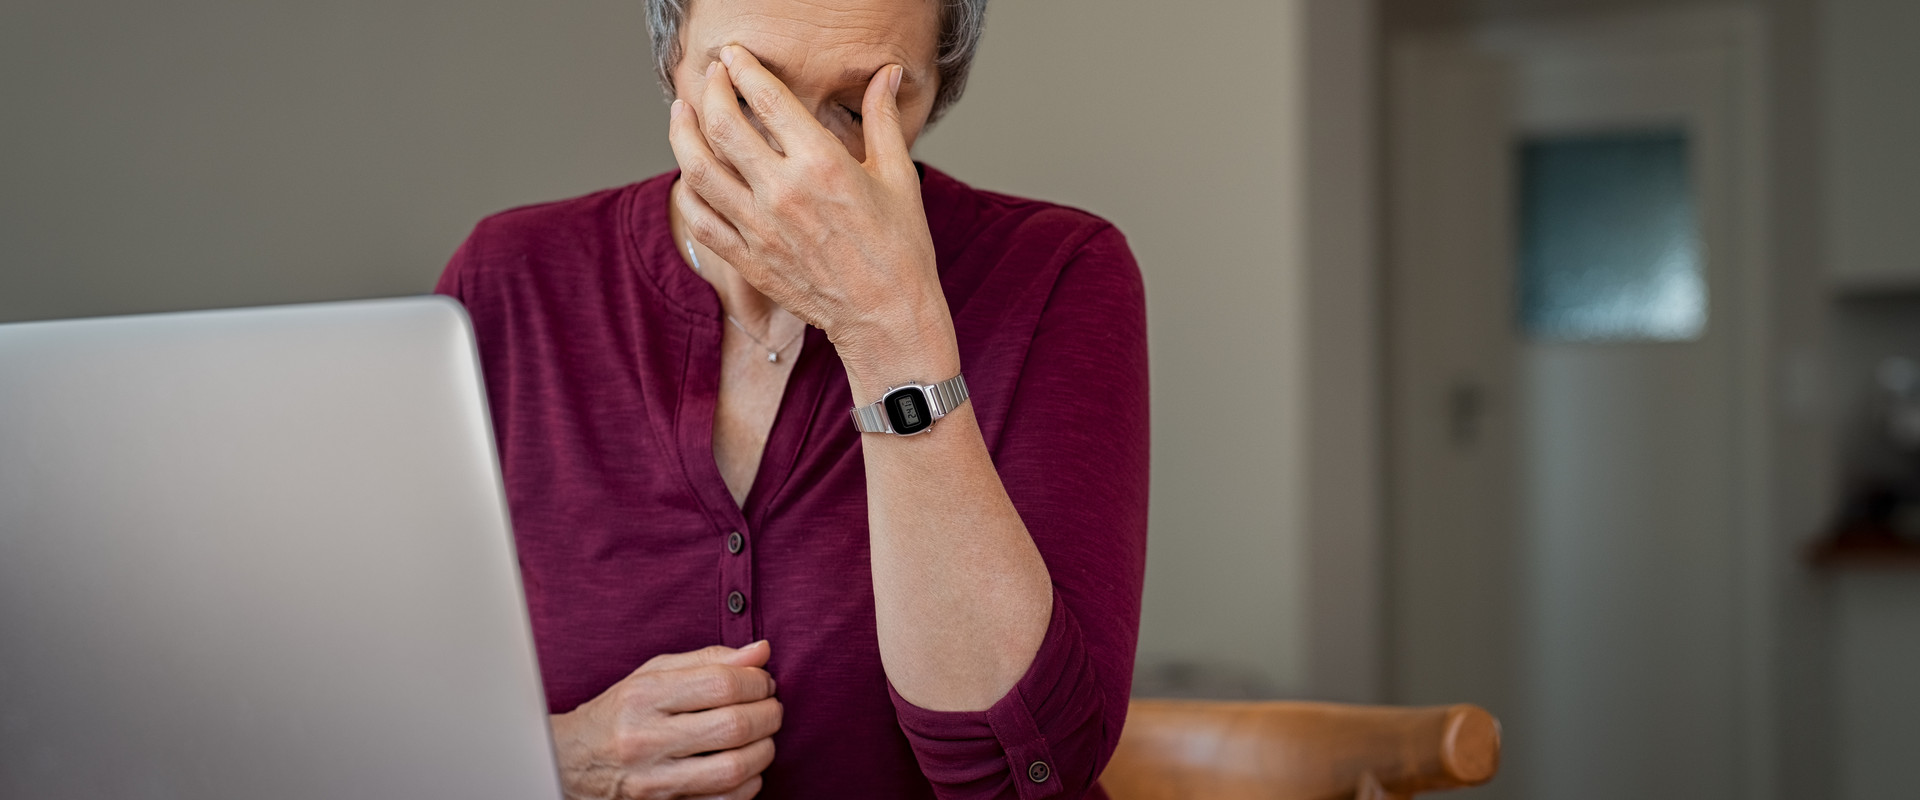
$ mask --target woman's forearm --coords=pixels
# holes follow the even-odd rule
[[[937,711],[983,711],[1005,695],[1025,673],[1046,634],[1054,595],[1047,567],[1001,483],[969,402],[920,435],[863,434],[871,541],[871,564],[879,646],[885,671],[898,694],[914,705]],[[889,385],[944,380],[961,370],[943,305],[924,333],[890,336],[885,346],[842,348],[856,403],[873,403]]]
[[[844,362],[856,402],[872,403],[887,385],[944,380],[959,370],[956,340],[938,275],[937,255],[922,201],[922,184],[899,108],[903,65],[889,65],[873,74],[862,99],[857,157],[837,135],[822,128],[792,91],[743,47],[728,45],[709,68],[699,97],[673,103],[669,137],[682,170],[681,212],[693,237],[734,267],[749,284],[788,311],[829,334]],[[864,436],[878,639],[884,667],[895,689],[912,704],[935,711],[987,709],[1018,682],[1044,639],[1053,597],[1047,569],[998,478],[968,405],[927,432],[913,437]]]

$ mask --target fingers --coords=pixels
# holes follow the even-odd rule
[[[699,127],[700,115],[686,102],[675,99],[670,112],[669,142],[682,172],[682,181],[703,201],[702,205],[730,219],[751,204],[751,191],[744,181],[711,150]]]
[[[775,750],[772,739],[759,740],[739,748],[676,760],[669,769],[675,773],[673,784],[680,786],[680,794],[736,797],[735,790],[747,788],[772,763]],[[753,793],[758,791],[758,785],[752,787]]]
[[[727,78],[753,114],[772,137],[781,151],[792,154],[800,142],[816,137],[823,132],[818,123],[786,85],[764,67],[752,53],[737,44],[722,48],[721,57]]]
[[[719,62],[711,66],[698,100],[698,114],[699,128],[713,152],[739,172],[750,185],[763,178],[771,167],[770,160],[781,158],[740,109],[741,100],[728,70]]]
[[[646,671],[676,669],[713,664],[729,664],[737,666],[765,666],[770,655],[770,643],[764,639],[739,648],[716,645],[691,652],[661,654],[647,661],[638,671]]]
[[[769,641],[761,640],[735,650],[729,654],[721,654],[719,663],[745,667],[764,667],[770,659],[771,646]]]
[[[896,176],[902,167],[911,168],[911,157],[901,124],[897,98],[898,88],[905,69],[899,65],[891,65],[878,71],[870,82],[863,99],[862,126],[868,167],[889,170],[885,175]]]
[[[640,677],[654,682],[649,693],[654,710],[669,713],[699,711],[758,701],[774,696],[775,680],[763,668],[713,664],[665,672],[649,673]]]
[[[668,722],[675,730],[673,756],[682,757],[711,752],[735,749],[771,736],[780,729],[783,718],[783,706],[777,699],[769,698],[759,701],[675,715]]]
[[[705,245],[730,263],[738,263],[746,252],[746,242],[744,236],[731,220],[717,211],[689,185],[684,180],[672,187],[675,198],[692,239]]]
[[[763,780],[760,776],[756,775],[740,786],[724,794],[710,795],[690,800],[747,800],[757,796],[763,785]]]

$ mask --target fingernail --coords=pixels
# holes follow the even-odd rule
[[[670,118],[675,119],[679,118],[686,111],[686,104],[684,100],[676,99],[671,103],[670,114]]]
[[[721,60],[730,68],[735,57],[735,46],[730,45],[723,48],[721,52]]]
[[[705,77],[710,78],[714,75],[715,71],[720,66],[720,62],[710,62],[705,73]]]
[[[893,65],[890,80],[890,93],[896,96],[900,86],[904,69],[901,65]]]
[[[751,643],[748,645],[741,648],[743,650],[749,649],[768,642],[765,638]]]

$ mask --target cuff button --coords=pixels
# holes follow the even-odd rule
[[[1032,782],[1037,784],[1044,783],[1051,777],[1051,770],[1048,764],[1043,761],[1036,761],[1031,763],[1027,771],[1027,775]]]

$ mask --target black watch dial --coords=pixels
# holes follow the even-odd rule
[[[933,422],[932,411],[924,392],[916,387],[905,387],[888,394],[883,403],[894,432],[901,435],[918,433],[930,427]]]

